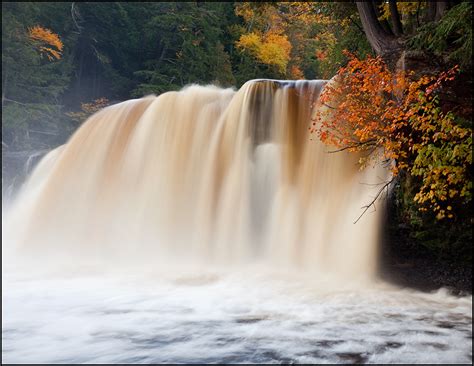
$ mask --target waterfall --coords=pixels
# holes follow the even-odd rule
[[[92,258],[104,261],[141,259],[158,266],[173,262],[233,265],[264,262],[275,266],[296,267],[346,278],[357,276],[372,277],[376,272],[379,225],[382,210],[370,210],[356,223],[364,205],[372,201],[380,184],[386,180],[387,170],[377,166],[359,169],[359,154],[346,152],[328,153],[334,149],[323,144],[308,131],[319,105],[318,98],[326,81],[297,81],[251,80],[238,90],[192,85],[181,90],[124,102],[107,107],[90,117],[65,144],[47,154],[36,167],[6,215],[3,238],[16,250],[36,258],[60,255],[71,260]]]

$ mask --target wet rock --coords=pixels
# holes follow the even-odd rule
[[[443,350],[447,350],[450,348],[447,345],[439,343],[433,342],[423,342],[425,343],[421,343],[421,345],[431,347],[433,347],[437,349]]]
[[[321,347],[326,348],[330,348],[336,345],[338,345],[345,342],[342,340],[322,340],[314,342],[315,345]]]
[[[343,361],[347,361],[344,363],[359,364],[366,363],[368,359],[368,357],[363,353],[354,353],[349,352],[345,353],[337,353],[337,356]]]
[[[384,344],[385,349],[386,348],[393,349],[399,348],[404,344],[402,343],[391,341],[389,341]]]
[[[438,327],[447,329],[451,329],[455,328],[456,324],[449,322],[445,321],[441,321],[436,324]]]
[[[259,322],[268,319],[265,317],[241,317],[243,318],[239,318],[235,319],[235,322],[241,324],[250,324]]]

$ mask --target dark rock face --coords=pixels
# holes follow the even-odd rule
[[[434,261],[428,258],[422,258],[393,257],[389,262],[384,264],[380,272],[380,276],[387,281],[392,282],[401,286],[412,287],[424,291],[430,291],[445,287],[449,289],[455,294],[472,294],[472,268],[460,266],[450,263]]]
[[[435,58],[420,50],[407,50],[402,52],[400,57],[397,62],[396,69],[406,71],[413,71],[421,75],[433,75],[437,73],[442,68],[442,64]]]
[[[396,224],[390,224],[386,226],[380,256],[380,266],[379,270],[380,276],[383,279],[401,286],[410,287],[424,291],[430,291],[438,289],[442,287],[448,288],[453,294],[472,294],[472,263],[463,262],[456,258],[451,258],[448,253],[440,254],[423,246],[421,242],[417,242],[410,237],[410,228]],[[390,220],[395,218],[389,214],[386,219]],[[472,245],[471,243],[465,243],[466,247]]]

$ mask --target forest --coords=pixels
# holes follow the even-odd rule
[[[339,82],[326,90],[323,99],[329,104],[335,99],[344,107],[328,109],[332,123],[309,129],[308,138],[315,136],[343,150],[368,152],[361,164],[389,160],[397,162],[393,165],[392,191],[389,202],[392,236],[437,258],[464,263],[471,262],[472,130],[472,3],[459,1],[415,2],[380,1],[360,2],[198,2],[141,3],[111,2],[2,2],[2,154],[6,156],[26,151],[48,150],[65,142],[87,117],[105,106],[129,99],[179,89],[190,83],[238,88],[248,80],[258,78],[285,79],[332,79]],[[9,161],[3,159],[4,185],[9,183],[6,177]]]

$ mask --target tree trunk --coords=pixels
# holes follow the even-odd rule
[[[394,35],[390,26],[389,22],[385,18],[381,19],[383,14],[382,14],[380,10],[380,6],[382,6],[383,2],[384,1],[376,0],[372,0],[372,5],[375,12],[375,15],[382,28],[386,33],[390,35]]]
[[[439,21],[449,8],[449,1],[438,1],[440,2],[436,2],[436,10],[435,21]]]
[[[427,17],[427,21],[429,22],[434,21],[436,17],[437,3],[433,1],[428,1],[427,4],[428,8]]]
[[[378,19],[374,8],[372,2],[356,2],[357,7],[363,27],[369,42],[377,55],[380,55],[390,66],[394,66],[401,52],[401,47],[396,37],[385,31],[381,25]]]
[[[5,99],[6,90],[7,84],[7,79],[8,75],[6,70],[4,70],[4,82],[2,88],[2,110],[3,110]]]
[[[400,15],[398,11],[397,5],[397,1],[395,0],[390,0],[389,3],[390,14],[392,23],[393,31],[396,36],[399,36],[403,34],[403,27],[400,19]]]

